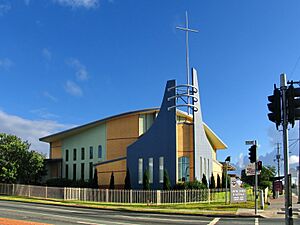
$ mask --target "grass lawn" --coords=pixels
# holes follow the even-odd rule
[[[72,206],[93,208],[122,210],[133,211],[153,212],[170,213],[197,214],[208,214],[212,215],[221,213],[224,214],[234,214],[239,208],[254,209],[254,201],[249,201],[245,203],[224,204],[224,202],[215,203],[200,203],[178,204],[149,205],[145,204],[133,204],[111,203],[107,203],[75,201],[65,201],[57,199],[25,198],[27,197],[11,196],[0,196],[0,200],[6,200],[45,204],[58,205]]]

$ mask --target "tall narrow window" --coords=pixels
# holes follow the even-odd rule
[[[85,148],[81,148],[81,160],[84,160],[85,158]]]
[[[65,153],[66,162],[69,161],[69,150],[67,149]]]
[[[65,178],[68,179],[69,179],[69,174],[68,176],[69,172],[69,167],[67,163],[65,166]]]
[[[153,182],[153,158],[149,158],[148,165],[149,163],[149,183],[152,184]]]
[[[203,174],[203,170],[202,163],[203,165],[202,158],[202,157],[200,157],[200,178],[202,178]]]
[[[93,146],[90,146],[89,151],[90,149],[89,154],[89,158],[92,159],[93,159]]]
[[[92,180],[93,178],[93,164],[91,161],[89,164],[89,180]]]
[[[75,162],[77,157],[76,156],[77,151],[75,147],[73,150],[73,159]]]
[[[81,180],[84,180],[84,163],[81,163]]]
[[[76,164],[73,164],[73,180],[76,180]]]
[[[163,183],[164,169],[164,157],[159,157],[159,182],[162,183]]]
[[[212,176],[210,174],[210,170],[209,159],[207,159],[207,171],[208,177]]]
[[[204,158],[204,173],[207,178],[207,171],[206,162],[206,158]]]
[[[100,144],[98,147],[98,158],[102,158],[102,146]]]
[[[143,159],[141,158],[139,158],[138,163],[138,184],[143,184]]]

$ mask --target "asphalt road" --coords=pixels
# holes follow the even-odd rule
[[[211,225],[219,224],[236,225],[248,225],[270,224],[275,225],[284,224],[284,220],[282,219],[247,218],[229,218],[215,217],[193,216],[171,215],[162,214],[140,213],[124,212],[108,210],[88,209],[76,208],[72,207],[56,206],[36,204],[5,201],[0,201],[0,218],[6,218],[26,221],[30,221],[51,224],[60,224],[65,225],[76,224],[104,225],[142,225],[146,224],[153,225],[169,224],[192,225],[206,224]],[[300,219],[295,219],[294,224],[300,224]]]

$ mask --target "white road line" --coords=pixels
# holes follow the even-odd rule
[[[259,225],[259,221],[258,218],[255,218],[255,225]]]
[[[76,212],[85,213],[91,213],[87,211],[72,210],[66,209],[46,207],[39,206],[25,205],[21,205],[25,207],[23,208],[28,208],[32,210],[33,208],[40,209],[45,209],[51,211],[65,212],[78,213]],[[7,204],[6,206],[12,206],[11,204]],[[0,206],[3,205],[1,206],[5,206],[5,204],[0,204]]]
[[[207,222],[207,220],[194,220],[178,219],[171,219],[169,215],[169,218],[163,218],[147,217],[135,217],[131,216],[119,215],[118,217],[134,219],[135,220],[150,220],[154,222],[155,221],[161,221],[178,222],[182,222],[184,224],[188,223],[203,222]]]
[[[214,225],[221,219],[219,218],[215,218],[209,223],[207,224],[209,225]]]

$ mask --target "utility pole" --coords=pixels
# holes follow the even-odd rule
[[[255,157],[256,155],[255,162],[255,215],[257,215],[257,207],[258,203],[257,205],[258,197],[257,191],[258,187],[258,183],[257,168],[257,142],[255,139],[255,147],[256,145],[255,152],[256,150]]]
[[[283,130],[283,142],[284,162],[284,167],[285,187],[285,219],[286,225],[291,225],[293,224],[292,211],[292,203],[291,188],[289,170],[289,152],[288,147],[289,149],[288,142],[288,119],[287,115],[286,98],[287,83],[286,78],[286,74],[281,74],[280,77],[280,88],[282,93],[283,123],[282,122]]]
[[[299,153],[298,158],[299,156],[298,172],[298,204],[300,204],[300,119],[298,124],[299,128],[298,126],[299,130],[299,134],[297,135],[299,135],[298,139],[299,137],[298,143],[299,147],[298,145],[299,149]]]
[[[277,143],[277,153],[276,157],[277,163],[277,167],[278,177],[280,177],[280,162],[281,158],[280,151],[280,143]]]

